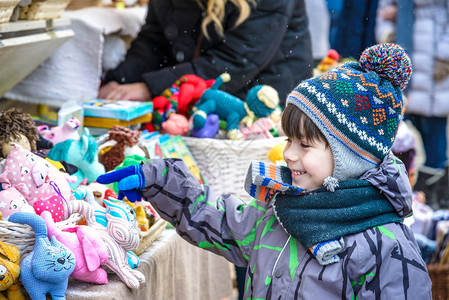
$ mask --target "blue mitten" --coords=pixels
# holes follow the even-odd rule
[[[130,202],[140,201],[142,197],[141,192],[145,186],[145,180],[144,175],[142,169],[142,165],[134,165],[118,170],[114,171],[101,175],[97,178],[97,182],[103,184],[108,184],[114,182],[118,182],[119,196],[118,194],[119,199],[124,199],[125,195]]]

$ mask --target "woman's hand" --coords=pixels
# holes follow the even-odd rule
[[[113,81],[101,87],[97,96],[102,99],[119,100],[147,101],[151,100],[151,95],[145,83],[121,84],[117,84],[119,83]]]

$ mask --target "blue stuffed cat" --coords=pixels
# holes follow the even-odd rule
[[[46,294],[49,292],[53,299],[66,299],[65,294],[68,284],[68,278],[75,268],[75,257],[71,251],[67,248],[53,236],[49,242],[47,235],[47,229],[45,221],[38,214],[23,212],[16,212],[10,216],[9,221],[17,223],[27,224],[31,226],[35,233],[35,245],[33,251],[23,259],[20,265],[21,269],[20,278],[31,299],[35,300],[46,299]]]

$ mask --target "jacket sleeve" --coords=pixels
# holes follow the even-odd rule
[[[142,192],[144,199],[151,202],[160,215],[174,226],[179,234],[186,240],[191,243],[220,255],[239,266],[246,266],[254,244],[256,222],[264,216],[266,209],[257,203],[246,204],[235,196],[229,195],[223,195],[216,200],[208,185],[201,185],[190,172],[182,160],[178,159],[160,159],[146,163],[143,167],[146,188]]]
[[[194,74],[202,78],[214,78],[224,72],[230,73],[232,79],[223,89],[231,93],[239,90],[256,77],[259,72],[270,62],[280,46],[286,32],[291,10],[293,6],[293,0],[280,1],[276,0],[264,0],[259,2],[257,6],[246,21],[235,28],[231,25],[225,26],[224,39],[214,47],[205,50],[201,56],[192,61],[179,64],[175,67],[168,67],[155,71],[145,73],[143,77],[152,95],[158,95],[180,77],[187,74]]]
[[[132,43],[130,48],[127,52],[125,60],[116,68],[107,72],[104,81],[106,83],[110,81],[116,81],[120,83],[129,83],[142,82],[142,74],[159,69],[164,65],[164,56],[168,48],[168,44],[163,34],[163,29],[158,22],[153,1],[150,1],[148,5],[148,11],[146,21],[138,35]]]

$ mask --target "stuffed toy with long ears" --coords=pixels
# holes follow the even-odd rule
[[[30,195],[29,189],[27,187],[24,183],[20,183],[12,186],[7,178],[2,178],[0,181],[3,182],[3,186],[6,187],[9,182],[9,187],[5,188],[0,191],[0,211],[2,215],[3,220],[7,221],[10,215],[16,212],[21,211],[35,213],[34,208],[28,203],[27,199]],[[4,176],[4,173],[1,175]]]
[[[74,226],[61,229],[57,227],[48,211],[44,211],[41,216],[45,221],[47,226],[48,236],[54,236],[68,248],[71,250],[75,257],[76,263],[75,268],[70,276],[81,281],[96,283],[97,284],[107,284],[108,280],[106,271],[101,266],[106,264],[108,257],[108,250],[98,231],[88,226]],[[79,200],[71,200],[75,202]]]

